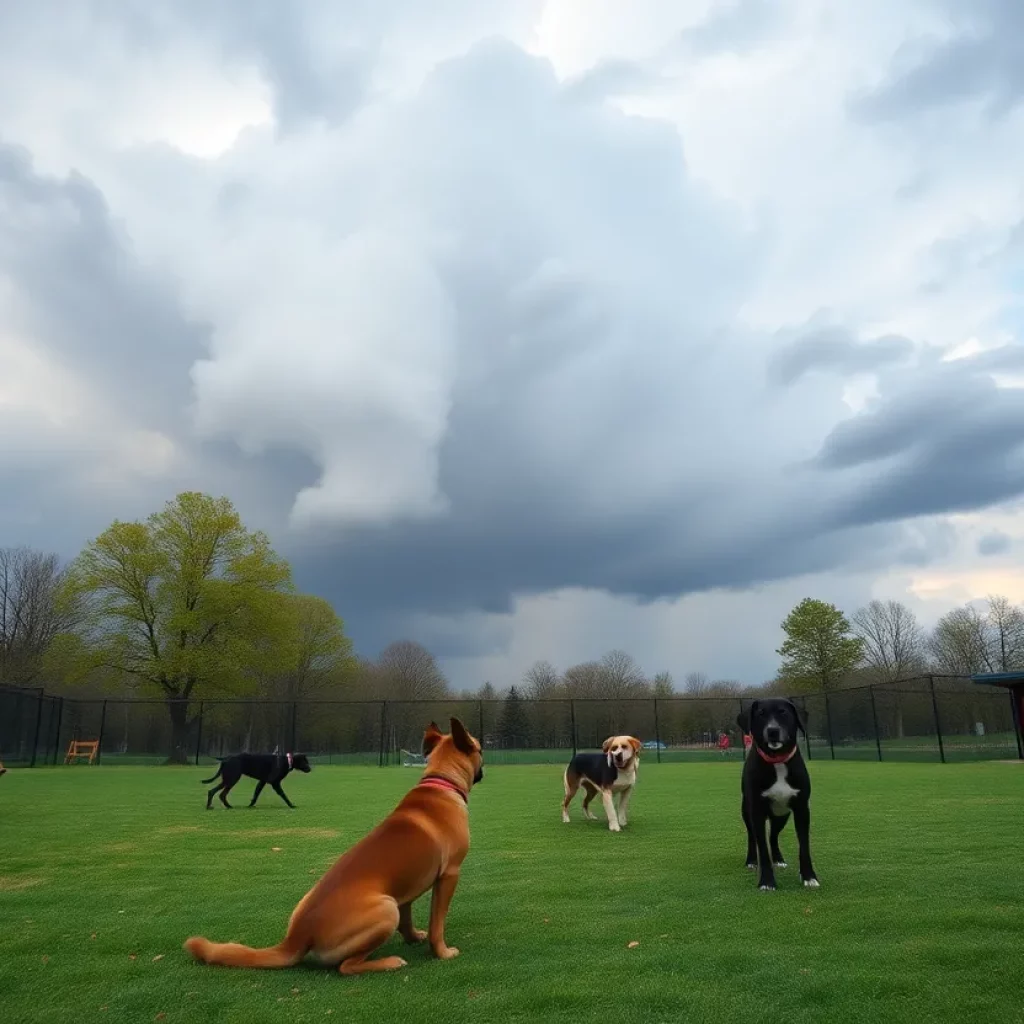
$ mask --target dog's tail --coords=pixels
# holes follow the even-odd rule
[[[218,766],[218,768],[214,776],[208,779],[201,780],[201,784],[208,784],[216,780],[221,773],[223,768],[223,761]]]
[[[184,942],[183,947],[199,962],[223,966],[257,968],[281,968],[293,966],[301,960],[307,951],[305,943],[293,934],[288,935],[279,945],[260,949],[251,948],[237,943],[215,943],[203,937],[193,936]]]

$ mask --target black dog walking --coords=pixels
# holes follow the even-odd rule
[[[746,865],[749,870],[759,870],[758,884],[761,890],[775,890],[774,866],[784,869],[787,865],[779,847],[779,836],[792,812],[799,846],[799,870],[804,886],[818,888],[819,882],[812,866],[809,840],[811,783],[809,774],[797,743],[798,730],[806,731],[806,726],[797,707],[790,701],[778,698],[756,699],[736,718],[739,726],[753,737],[752,748],[745,758],[742,775],[742,814],[748,837]],[[770,835],[766,843],[765,826],[770,819]]]
[[[256,779],[258,783],[249,805],[254,806],[264,786],[269,783],[290,808],[295,808],[280,786],[282,781],[293,769],[308,773],[312,770],[305,754],[266,754],[241,753],[222,759],[218,770],[213,777],[202,781],[203,785],[213,782],[220,776],[221,781],[208,792],[206,809],[211,809],[213,796],[219,792],[219,797],[225,808],[232,809],[226,798],[230,791],[243,775]]]

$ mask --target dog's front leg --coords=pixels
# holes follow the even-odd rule
[[[742,818],[747,834],[747,843],[746,866],[748,870],[757,870],[758,865],[757,856],[757,849],[754,831],[754,828],[749,805],[746,798],[741,798],[741,812]]]
[[[616,832],[621,831],[614,804],[613,795],[609,790],[603,789],[601,793],[604,806],[609,825],[609,830]]]
[[[412,917],[412,902],[400,905],[399,910],[399,920],[398,931],[406,943],[413,944],[424,941],[427,937],[427,931],[416,929]]]
[[[618,819],[620,826],[626,826],[628,822],[628,810],[633,788],[632,786],[621,792],[619,800],[618,811]]]
[[[459,949],[446,945],[444,933],[447,913],[458,882],[459,872],[455,870],[438,878],[433,887],[428,933],[429,942],[434,955],[442,959],[450,959],[459,955]]]
[[[266,780],[260,780],[257,785],[250,802],[249,807],[253,807],[255,804],[262,790],[266,784]]]
[[[767,804],[763,799],[755,802],[748,812],[754,829],[754,834],[758,857],[759,873],[759,890],[774,890],[776,886],[773,868],[766,836],[766,828],[768,816]]]
[[[794,825],[797,835],[799,847],[799,870],[804,886],[814,888],[819,887],[819,882],[812,866],[809,838],[810,822],[810,816],[809,803],[805,800],[797,802],[793,808]]]
[[[275,791],[284,801],[290,808],[295,809],[295,805],[293,805],[284,792],[279,782],[271,782],[272,787]]]

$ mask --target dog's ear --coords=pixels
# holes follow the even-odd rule
[[[736,716],[736,721],[743,734],[749,734],[750,730],[750,717],[749,708],[745,709],[741,709],[740,713]]]
[[[633,737],[629,737],[629,743],[633,748],[634,752],[634,756],[639,756],[641,752],[642,748],[642,743],[637,738]]]
[[[806,715],[805,711],[791,700],[787,700],[787,702],[792,708],[800,730],[807,736],[806,719]]]
[[[470,755],[474,753],[475,749],[472,738],[463,723],[457,717],[452,717],[450,721],[452,738],[457,749],[463,754]]]
[[[423,739],[422,751],[425,757],[429,756],[443,738],[440,728],[435,722],[431,721],[425,731]]]
[[[602,745],[602,752],[607,754],[609,751],[613,741],[614,737],[610,737],[606,739]]]

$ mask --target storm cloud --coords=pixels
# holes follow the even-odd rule
[[[942,562],[957,548],[950,515],[1008,505],[1024,494],[1023,368],[1014,287],[1022,251],[1006,241],[1024,215],[1011,166],[979,158],[937,172],[942,145],[925,129],[899,154],[849,113],[870,94],[872,115],[926,109],[954,93],[919,84],[923,68],[951,61],[977,94],[1011,96],[1009,57],[999,79],[971,77],[970,47],[1003,45],[1008,13],[991,0],[939,42],[919,45],[920,4],[868,4],[870,29],[843,15],[826,27],[805,16],[815,4],[642,3],[634,15],[581,12],[568,0],[420,5],[394,0],[373,5],[95,2],[68,5],[52,31],[24,4],[0,10],[0,359],[0,468],[15,499],[0,510],[0,539],[73,551],[114,516],[144,515],[185,486],[226,494],[293,559],[300,584],[332,599],[365,651],[424,627],[454,662],[511,644],[520,602],[555,594],[601,594],[648,610],[697,594],[743,593],[817,575],[861,598],[867,577]],[[769,650],[704,667],[723,674],[771,671]],[[1010,124],[992,130],[991,153],[1024,155]],[[770,99],[791,118],[768,133],[757,105]],[[934,290],[937,252],[971,255],[942,265],[943,289]],[[1004,549],[972,540],[971,551],[993,559]],[[763,615],[775,623],[786,612],[765,599]]]

